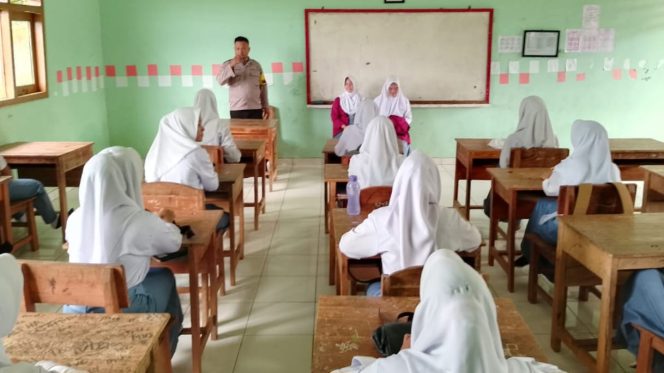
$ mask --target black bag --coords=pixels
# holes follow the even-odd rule
[[[397,322],[386,323],[375,330],[372,336],[372,339],[376,348],[381,355],[385,357],[398,353],[400,350],[403,342],[404,334],[410,334],[413,315],[413,312],[402,312],[397,317]],[[407,322],[398,322],[403,317],[407,317]]]

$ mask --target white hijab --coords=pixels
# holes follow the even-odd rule
[[[391,121],[386,117],[382,116],[378,116],[369,123],[359,154],[353,155],[350,160],[348,171],[348,175],[356,175],[361,188],[365,188],[375,186],[391,186],[393,183],[402,160],[399,150],[398,143],[395,131]]]
[[[220,117],[218,113],[217,102],[215,94],[210,89],[200,89],[195,98],[194,107],[199,110],[202,123],[205,130],[201,143],[209,145],[219,145],[219,138]]]
[[[134,198],[129,195],[128,190],[140,190],[140,176],[136,174],[129,178],[125,178],[132,168],[122,169],[122,164],[115,160],[115,156],[108,152],[100,152],[89,160],[84,167],[79,190],[79,198],[80,206],[69,218],[66,230],[66,238],[69,243],[69,250],[70,262],[77,263],[117,263],[119,256],[149,251],[150,243],[135,239],[130,235],[125,234],[132,224],[137,226],[139,222],[134,220],[143,210],[142,205]],[[123,164],[129,165],[131,161]]]
[[[178,109],[168,114],[161,119],[158,132],[147,154],[145,161],[145,178],[147,182],[152,182],[157,181],[165,174],[172,169],[190,153],[201,146],[195,142],[200,114],[199,109],[188,107]]]
[[[339,156],[343,156],[347,153],[358,149],[364,139],[367,126],[378,114],[377,108],[373,100],[367,99],[363,99],[359,105],[354,120],[354,125],[346,127],[342,133],[337,144],[335,147],[335,154]]]
[[[142,192],[143,174],[144,171],[143,162],[140,156],[136,150],[130,147],[113,146],[102,150],[98,154],[107,154],[113,157],[113,160],[119,164],[125,183],[125,191],[128,197],[134,200],[140,208],[144,208]]]
[[[400,248],[401,252],[400,261],[400,268],[405,268],[417,265],[422,265],[435,248],[436,242],[438,215],[438,206],[441,188],[438,168],[427,155],[419,151],[414,151],[410,156],[406,158],[397,172],[389,204],[386,208],[390,210],[385,221],[382,225]]]
[[[496,307],[488,287],[479,274],[466,264],[451,250],[441,249],[434,252],[425,263],[420,282],[420,302],[415,311],[411,333],[411,347],[387,358],[377,360],[360,372],[400,373],[417,372],[476,373],[493,372],[497,373],[518,372],[559,372],[558,368],[545,364],[540,364],[529,358],[515,358],[505,359],[497,319]]]
[[[581,120],[576,120],[573,124],[571,130],[571,141],[573,148],[571,155],[556,165],[551,176],[558,176],[557,185],[578,185],[582,183],[602,183],[620,181],[620,174],[618,168],[612,161],[609,147],[608,134],[602,125],[595,121]]]
[[[501,152],[500,159],[500,167],[508,167],[511,149],[519,147],[527,148],[538,147],[558,147],[558,139],[554,134],[548,112],[544,102],[539,96],[530,96],[523,99],[520,105],[518,126],[515,132],[507,138]]]
[[[394,78],[388,78],[384,84],[382,89],[380,95],[375,98],[374,101],[378,108],[379,114],[387,117],[394,115],[403,117],[410,123],[409,114],[411,111],[411,106],[409,100],[404,94],[398,79]],[[399,89],[396,97],[392,97],[389,93],[389,86],[394,83],[399,87]]]
[[[343,92],[339,95],[340,99],[340,105],[342,109],[346,114],[351,115],[355,114],[362,99],[358,92],[356,80],[352,76],[348,75],[344,78],[344,88]],[[353,92],[346,92],[345,87],[346,80],[350,80],[353,84]],[[356,123],[355,121],[352,123]]]

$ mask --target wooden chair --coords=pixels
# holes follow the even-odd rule
[[[365,188],[360,190],[360,205],[362,213],[366,213],[367,214],[376,209],[381,207],[388,206],[392,191],[392,186],[377,186],[375,187],[371,187]]]
[[[419,293],[420,279],[423,267],[424,266],[414,266],[395,272],[390,275],[383,274],[381,277],[381,286],[382,296],[402,296],[419,297]]]
[[[57,304],[61,305],[68,304],[85,305],[91,307],[104,307],[107,313],[120,313],[121,309],[129,306],[124,269],[120,264],[83,264],[60,262],[25,260],[20,260],[19,262],[24,278],[24,295],[22,310],[28,312],[35,312],[35,303]]]
[[[175,212],[176,217],[180,214],[190,214],[205,210],[205,195],[203,190],[197,189],[183,184],[164,182],[143,183],[142,193],[144,201],[144,205],[147,210],[155,212],[163,208],[169,209]],[[221,295],[225,294],[225,289],[223,253],[223,237],[224,231],[217,233],[215,241],[217,257],[217,267],[218,273],[214,274],[215,278],[219,279]],[[182,260],[173,260],[162,263],[164,266],[169,268],[175,273],[189,273],[188,265],[186,261]],[[179,292],[188,292],[188,288],[178,288]]]
[[[636,192],[636,184],[609,183],[605,184],[583,184],[579,186],[561,186],[558,198],[558,213],[562,215],[627,214],[633,214],[633,203]],[[551,264],[555,263],[556,253],[556,247],[543,240],[536,234],[529,233],[523,238],[530,241],[532,246],[529,267],[528,290],[528,301],[536,304],[538,291],[551,304],[552,300],[548,293],[538,285],[537,279],[540,272],[553,281],[553,271],[543,268],[542,264],[543,260]],[[568,268],[568,283],[573,286],[580,286],[579,300],[587,300],[589,292],[600,295],[595,286],[601,284],[600,279],[581,266],[571,264]]]
[[[553,167],[568,156],[570,150],[563,148],[512,148],[510,156],[510,163],[509,167],[514,168],[548,167]]]
[[[483,241],[477,248],[471,251],[464,251],[456,252],[462,259],[464,262],[474,268],[477,272],[481,272],[481,249],[485,244]]]
[[[664,354],[664,337],[660,336],[641,326],[636,324],[631,325],[638,330],[640,335],[639,349],[637,358],[636,369],[636,373],[648,373],[652,372],[652,367],[655,350],[661,354]]]
[[[24,213],[26,217],[26,222],[12,222],[11,227],[22,227],[27,228],[27,232],[25,236],[19,239],[14,239],[13,232],[3,232],[3,242],[7,242],[12,245],[12,253],[27,244],[30,244],[32,251],[37,251],[39,248],[39,241],[34,208],[35,197],[26,199],[10,202],[8,218],[20,213]]]
[[[219,146],[211,145],[201,145],[208,153],[210,159],[214,167],[216,172],[219,173],[223,166],[224,161],[223,154],[223,148]]]

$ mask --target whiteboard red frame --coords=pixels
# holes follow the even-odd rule
[[[459,105],[466,105],[489,104],[490,96],[490,72],[492,43],[493,21],[494,8],[479,8],[475,9],[377,9],[304,9],[305,27],[305,42],[306,64],[306,87],[307,105],[328,105],[333,102],[317,103],[314,104],[311,100],[310,73],[310,58],[309,35],[309,14],[314,13],[477,13],[479,12],[488,13],[489,17],[487,48],[486,81],[486,87],[484,100],[474,101],[455,101],[451,102],[431,101],[413,101],[412,105],[444,105],[448,104]]]

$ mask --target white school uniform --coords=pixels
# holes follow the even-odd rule
[[[224,154],[223,154],[225,162],[232,163],[236,163],[240,161],[241,153],[237,147],[231,133],[230,126],[225,122],[221,120],[218,113],[216,97],[212,91],[208,89],[200,89],[196,96],[194,106],[199,110],[205,130],[201,144],[219,146],[223,148]]]
[[[118,263],[124,266],[128,288],[138,285],[145,279],[150,266],[151,256],[174,252],[180,248],[182,237],[178,228],[173,224],[167,223],[155,215],[144,210],[142,203],[136,196],[129,195],[128,190],[141,190],[137,181],[143,178],[137,173],[141,168],[124,168],[141,161],[137,153],[131,149],[122,155],[116,152],[101,152],[90,159],[84,167],[79,190],[79,198],[80,206],[69,218],[66,230],[66,238],[69,244],[69,260],[73,263]],[[134,157],[133,161],[117,160],[123,157]],[[130,179],[124,176],[133,173]]]
[[[403,117],[409,125],[412,123],[412,113],[410,101],[408,99],[404,94],[398,79],[394,78],[388,78],[384,84],[380,94],[374,100],[375,103],[379,110],[379,114],[388,117],[392,115]],[[399,89],[396,97],[392,97],[389,93],[389,86],[394,83],[399,87]]]
[[[497,319],[496,306],[487,285],[478,273],[464,263],[456,254],[449,250],[441,249],[434,252],[425,263],[420,282],[420,301],[414,313],[411,332],[411,347],[387,358],[375,359],[365,357],[353,359],[353,365],[339,372],[388,373],[410,373],[433,372],[466,373],[549,373],[562,372],[555,366],[539,363],[530,358],[505,358]]]
[[[348,171],[349,176],[356,175],[359,184],[361,188],[366,188],[374,186],[391,186],[393,183],[400,166],[403,158],[399,152],[399,147],[395,131],[391,121],[386,117],[382,116],[378,116],[371,121],[368,125],[363,142],[359,150],[359,154],[353,155],[350,160]]]
[[[557,196],[561,185],[578,185],[584,183],[604,183],[622,181],[619,169],[612,161],[609,147],[608,134],[602,125],[594,121],[576,120],[572,126],[571,132],[572,154],[555,166],[550,177],[544,180],[542,185],[546,196]]]
[[[383,273],[388,274],[412,266],[423,265],[426,259],[436,246],[436,234],[438,219],[438,201],[440,197],[440,179],[438,169],[431,159],[422,152],[414,151],[403,163],[396,176],[389,205],[375,210],[359,225],[342,236],[339,245],[341,251],[350,258],[363,258],[381,254]]]
[[[539,96],[530,96],[523,99],[520,105],[519,114],[519,120],[517,130],[506,139],[501,151],[499,163],[500,167],[505,168],[509,166],[511,148],[526,148],[539,147],[558,148],[558,139],[554,134],[548,112],[544,102]]]
[[[378,110],[373,100],[365,99],[359,104],[354,120],[354,124],[345,128],[341,134],[337,143],[335,146],[335,154],[340,157],[357,150],[361,146],[365,136],[366,129],[370,121],[374,119],[378,114]]]
[[[148,152],[145,162],[145,176],[146,182],[153,182],[160,181],[177,183],[208,191],[217,190],[219,185],[218,177],[206,151],[195,141],[199,116],[199,109],[189,108],[182,108],[164,116],[161,120],[158,132]]]

